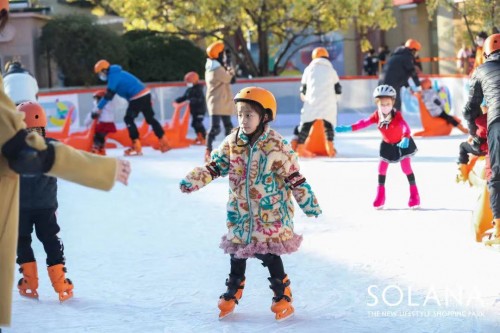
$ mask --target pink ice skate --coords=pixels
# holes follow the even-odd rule
[[[411,209],[415,209],[419,208],[420,204],[420,199],[417,187],[416,185],[410,185],[410,196],[409,200],[408,205]]]
[[[377,195],[373,203],[374,208],[377,209],[382,209],[384,205],[385,201],[385,186],[379,185],[377,188]]]

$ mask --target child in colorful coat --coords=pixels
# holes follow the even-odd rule
[[[372,205],[377,209],[382,209],[385,203],[385,186],[386,174],[389,163],[395,163],[400,162],[403,171],[407,177],[410,185],[410,198],[408,204],[410,208],[417,208],[420,204],[420,199],[416,183],[414,174],[412,170],[410,157],[417,152],[417,148],[413,140],[410,135],[410,129],[399,110],[394,109],[394,105],[396,98],[396,91],[392,86],[386,85],[379,85],[374,91],[373,96],[377,105],[377,109],[369,118],[363,119],[349,126],[339,126],[334,129],[338,132],[346,132],[359,130],[367,127],[373,124],[378,124],[378,128],[382,136],[382,141],[380,147],[380,159],[378,171],[378,181],[377,196]]]
[[[227,221],[228,233],[222,239],[220,247],[231,256],[231,271],[226,282],[227,290],[219,299],[220,319],[232,313],[242,294],[245,282],[246,259],[252,257],[262,260],[264,266],[268,267],[271,276],[269,279],[274,295],[271,309],[276,315],[277,320],[285,319],[294,313],[289,277],[285,274],[281,255],[297,251],[302,240],[302,236],[295,234],[293,228],[294,206],[292,200],[292,194],[307,216],[317,216],[322,213],[316,198],[305,178],[300,174],[297,156],[285,139],[267,124],[276,117],[276,100],[269,91],[256,87],[248,87],[240,91],[234,99],[238,114],[239,127],[226,137],[218,149],[212,152],[210,162],[203,167],[197,167],[182,180],[180,186],[182,192],[189,193],[198,190],[220,176],[229,176],[230,191],[228,204]]]

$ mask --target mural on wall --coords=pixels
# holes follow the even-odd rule
[[[431,79],[433,89],[438,92],[439,97],[441,101],[444,105],[445,112],[448,114],[454,114],[452,107],[452,100],[451,96],[450,89],[438,80],[436,79]],[[403,87],[401,90],[402,111],[404,112],[418,114],[419,112],[419,105],[418,100],[412,93],[410,89]],[[415,87],[412,82],[410,79],[410,87]]]
[[[47,116],[48,128],[61,128],[63,125],[70,111],[72,111],[71,122],[71,127],[78,127],[79,125],[77,120],[79,116],[78,107],[78,94],[68,94],[64,95],[39,96],[39,102],[45,110]]]

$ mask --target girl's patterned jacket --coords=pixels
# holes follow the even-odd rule
[[[204,167],[197,167],[180,183],[193,190],[197,190],[206,185],[219,176],[229,176],[229,199],[227,205],[227,219],[228,233],[223,238],[221,246],[227,253],[235,254],[239,258],[253,257],[257,253],[263,254],[270,253],[279,255],[296,251],[300,245],[303,236],[294,234],[293,223],[294,206],[292,200],[292,195],[307,216],[317,216],[322,213],[316,198],[305,178],[300,174],[297,156],[285,139],[275,131],[266,126],[263,133],[252,146],[248,145],[248,137],[240,131],[234,131],[226,137],[218,149],[213,151],[211,162]]]

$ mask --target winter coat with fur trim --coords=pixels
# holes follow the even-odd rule
[[[239,258],[253,257],[257,253],[263,254],[270,253],[278,255],[294,252],[300,245],[302,237],[295,234],[293,225],[294,207],[292,195],[307,216],[318,216],[322,212],[310,186],[299,172],[297,156],[288,143],[280,134],[266,126],[263,133],[252,146],[248,145],[248,137],[240,131],[235,130],[224,140],[218,149],[212,152],[211,162],[204,167],[198,167],[189,173],[183,184],[196,190],[201,188],[219,176],[228,176],[230,189],[227,207],[227,221],[228,233],[223,238],[221,246],[227,253],[235,254]]]

